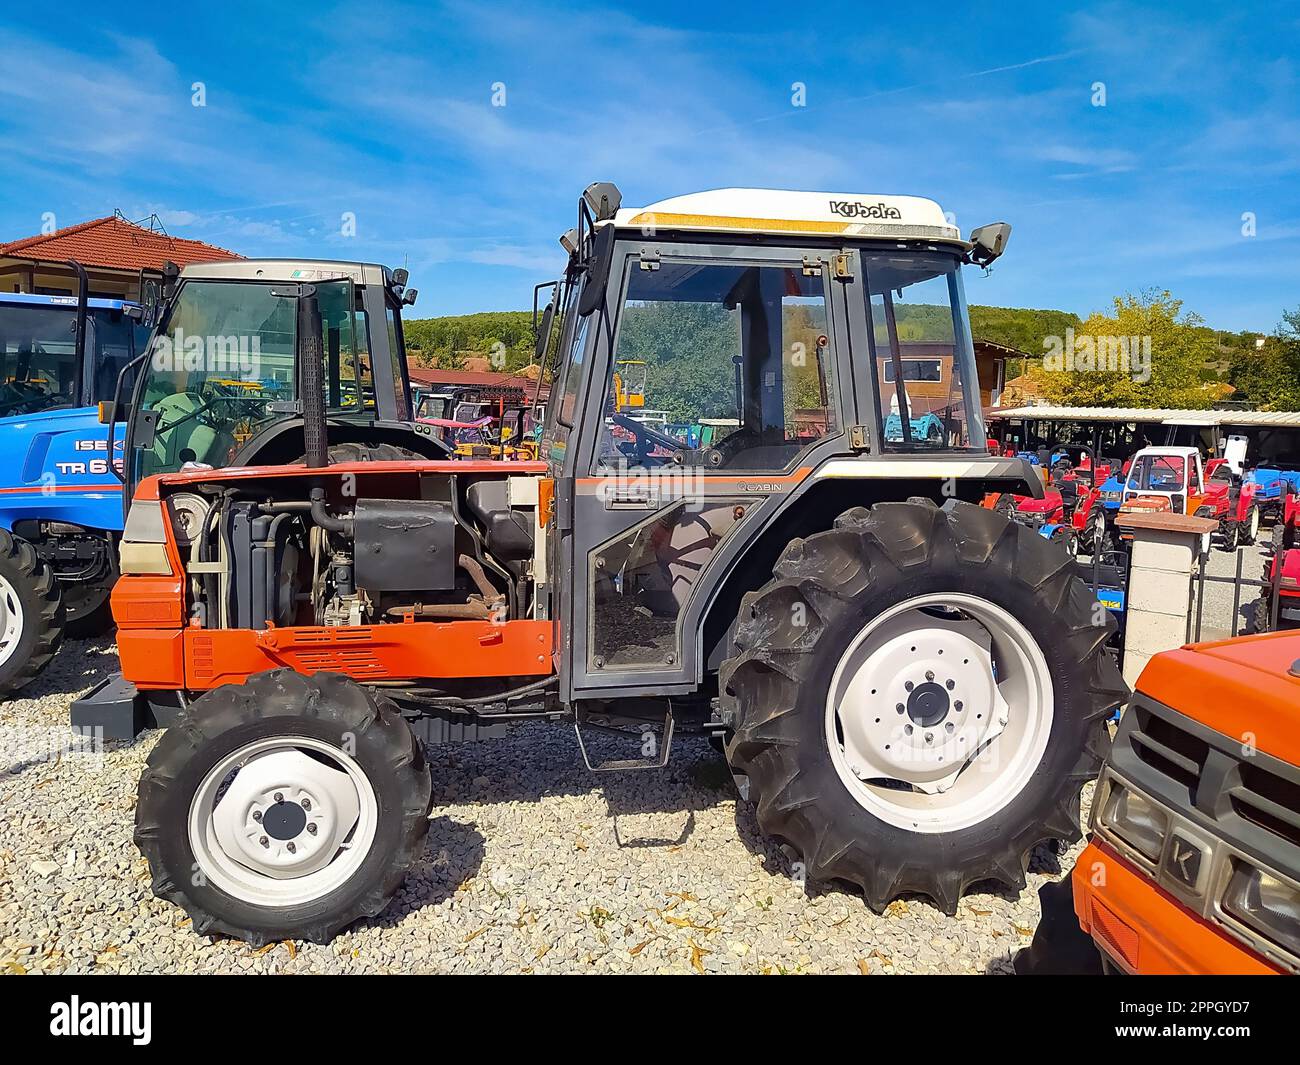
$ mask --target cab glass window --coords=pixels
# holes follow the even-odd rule
[[[945,254],[863,253],[870,331],[869,335],[879,398],[883,448],[891,451],[984,448],[985,442],[974,356],[966,326],[958,259]]]
[[[0,417],[33,413],[54,407],[71,405],[76,402],[78,371],[75,355],[75,311],[58,307],[46,307],[4,302],[0,304]]]
[[[802,265],[706,263],[669,259],[650,271],[631,261],[618,323],[614,356],[606,381],[598,464],[605,469],[651,468],[673,464],[711,470],[783,470],[812,444],[841,430],[834,370],[830,350],[824,273],[805,274]]]

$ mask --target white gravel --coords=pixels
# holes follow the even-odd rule
[[[1232,634],[1233,601],[1234,584],[1206,580],[1201,633],[1201,640],[1225,638]],[[1266,552],[1265,547],[1272,530],[1267,527],[1260,532],[1263,543],[1237,549],[1241,554],[1241,575],[1244,580],[1261,580]],[[1211,550],[1206,567],[1207,576],[1236,578],[1237,554],[1220,550],[1217,544]],[[1253,606],[1261,593],[1260,589],[1243,584],[1237,611],[1237,635],[1253,631],[1248,627],[1252,617]]]
[[[796,885],[783,854],[758,834],[749,805],[737,801],[722,759],[698,736],[681,740],[667,771],[593,775],[583,769],[572,732],[561,726],[531,725],[500,741],[432,750],[435,802],[426,852],[387,911],[323,946],[283,943],[256,952],[243,943],[195,935],[180,910],[151,896],[144,862],[131,840],[136,780],[157,733],[130,744],[111,744],[103,757],[62,750],[73,736],[66,726],[68,702],[114,668],[113,646],[102,641],[66,644],[53,666],[19,698],[2,704],[3,746],[0,750],[0,972],[492,972],[1005,973],[1012,953],[1028,943],[1038,918],[1037,887],[1069,870],[1078,848],[1058,859],[1047,845],[1035,852],[1026,891],[970,893],[952,919],[919,898],[899,901],[878,917],[853,892]]]

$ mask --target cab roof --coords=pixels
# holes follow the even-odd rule
[[[622,208],[612,220],[617,228],[689,230],[729,233],[771,233],[938,241],[970,248],[936,202],[914,196],[728,188],[677,196],[639,208]]]
[[[270,281],[287,283],[320,282],[349,278],[356,284],[383,286],[391,283],[392,277],[388,268],[378,264],[318,259],[293,259],[255,258],[238,260],[191,264],[183,268],[180,275],[182,279]]]

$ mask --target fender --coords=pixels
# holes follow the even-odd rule
[[[372,440],[398,444],[432,459],[443,459],[451,456],[451,450],[435,434],[434,427],[419,423],[344,416],[334,416],[327,419],[331,442],[358,442],[362,440]],[[296,417],[277,420],[252,437],[231,460],[231,466],[275,464],[292,461],[302,454],[303,418]]]

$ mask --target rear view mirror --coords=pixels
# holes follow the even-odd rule
[[[605,286],[608,280],[611,267],[614,239],[614,227],[609,224],[600,228],[594,235],[588,276],[582,292],[577,310],[580,317],[586,317],[603,302]]]
[[[555,308],[554,302],[548,302],[542,313],[540,325],[537,330],[535,340],[535,357],[539,364],[544,366],[545,359],[553,324]]]
[[[1008,242],[1011,230],[1010,223],[999,222],[978,227],[971,232],[970,241],[974,245],[969,253],[970,261],[985,268],[1002,255]]]

